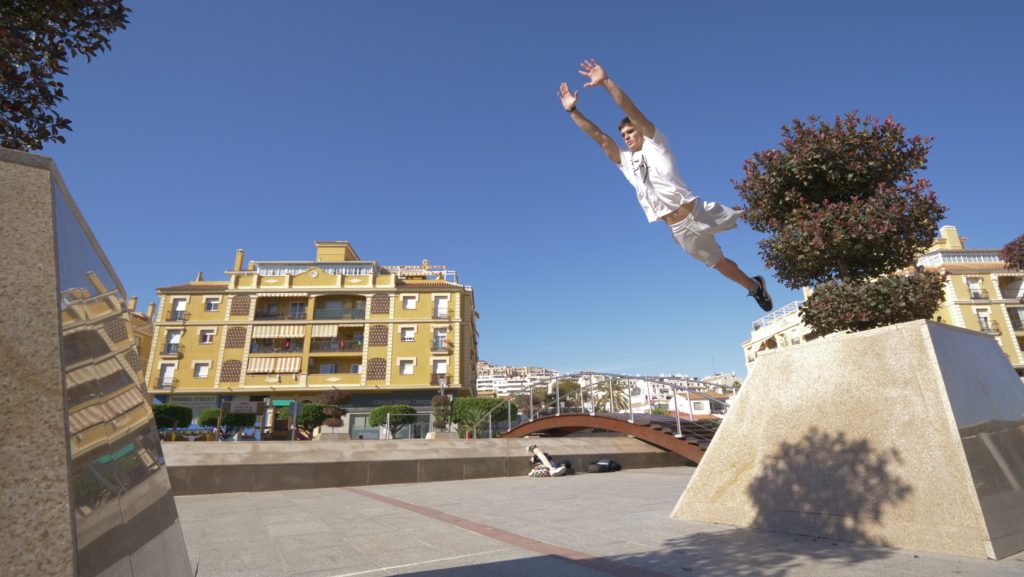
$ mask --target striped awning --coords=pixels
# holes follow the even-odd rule
[[[253,325],[252,338],[300,338],[304,337],[305,331],[303,325]]]
[[[258,292],[255,296],[260,298],[269,297],[308,297],[310,293],[303,291],[298,291],[294,292]]]
[[[69,388],[104,378],[115,374],[120,371],[131,371],[123,367],[116,357],[112,357],[98,363],[80,367],[68,373],[67,378],[67,385]]]
[[[72,435],[120,416],[145,403],[145,397],[138,388],[133,385],[121,393],[107,400],[73,412],[69,416],[69,427]]]
[[[333,324],[327,325],[314,325],[312,328],[312,338],[332,338],[337,337],[339,325]]]
[[[137,387],[133,386],[122,393],[112,398],[106,402],[107,407],[114,416],[120,415],[126,413],[145,402],[145,398],[141,392]]]
[[[265,374],[296,373],[300,372],[301,362],[301,357],[296,356],[294,357],[262,357],[250,358],[248,363],[247,370],[247,374]]]

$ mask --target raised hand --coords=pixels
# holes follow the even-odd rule
[[[563,82],[559,88],[557,94],[561,101],[563,108],[568,111],[575,107],[578,97],[578,92],[573,92],[569,90],[567,83]]]
[[[607,80],[607,76],[601,65],[599,65],[595,59],[588,59],[590,60],[585,60],[581,63],[579,73],[589,78],[589,82],[583,85],[586,87],[599,86]]]

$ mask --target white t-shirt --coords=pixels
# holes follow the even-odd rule
[[[666,136],[656,129],[653,139],[645,136],[641,150],[635,153],[625,150],[621,151],[619,167],[628,181],[635,187],[638,200],[649,222],[654,222],[683,205],[697,198],[688,188],[679,175]]]

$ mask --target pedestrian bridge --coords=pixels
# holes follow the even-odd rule
[[[621,433],[641,440],[655,446],[682,456],[696,464],[700,462],[714,434],[714,430],[691,421],[668,416],[642,414],[633,416],[612,414],[565,414],[561,415],[541,417],[521,424],[506,432],[503,436],[518,438],[532,435],[556,437],[562,437],[585,430],[597,429]]]

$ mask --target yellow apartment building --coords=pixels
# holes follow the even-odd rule
[[[968,249],[965,245],[966,238],[959,235],[956,226],[944,226],[930,248],[918,259],[917,264],[925,270],[943,272],[946,276],[944,301],[934,316],[934,320],[988,334],[995,339],[1020,377],[1024,379],[1024,281],[1024,271],[1009,270],[999,256],[999,249]],[[761,351],[799,344],[813,337],[809,328],[799,320],[799,302],[793,302],[755,321],[752,326],[751,337],[742,344],[748,369]]]
[[[459,283],[457,272],[436,265],[384,266],[360,259],[353,247],[346,241],[317,241],[312,261],[251,261],[244,266],[244,251],[238,250],[226,281],[205,281],[200,274],[194,282],[157,289],[158,309],[154,319],[154,339],[147,365],[146,388],[156,401],[191,406],[196,414],[204,408],[220,406],[223,401],[271,401],[273,405],[316,400],[322,392],[333,389],[349,391],[353,397],[345,424],[352,437],[376,435],[365,423],[374,406],[399,403],[416,406],[422,413],[430,413],[430,401],[435,394],[474,395],[478,352],[473,288]]]
[[[926,270],[945,272],[947,276],[944,301],[934,318],[945,323],[985,333],[992,336],[1006,354],[1018,375],[1024,378],[1024,290],[1024,271],[1009,270],[999,256],[999,249],[967,249],[955,226],[944,226],[934,244],[917,262]]]

